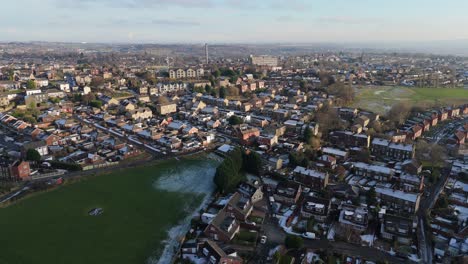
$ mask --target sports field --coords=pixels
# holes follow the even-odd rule
[[[206,181],[211,184],[216,165],[205,157],[204,159],[169,161],[146,167],[126,170],[120,172],[88,178],[72,184],[66,185],[52,191],[31,196],[8,207],[0,209],[0,264],[56,264],[111,263],[115,264],[148,263],[149,258],[158,259],[164,247],[163,241],[168,238],[168,231],[195,212],[208,192],[204,186],[198,194],[195,182],[202,184]],[[102,215],[91,216],[87,213],[94,208],[102,208]],[[195,187],[186,191],[182,190],[187,184]]]
[[[442,106],[458,105],[468,103],[468,89],[456,88],[418,88],[377,86],[375,87],[356,88],[356,98],[354,103],[352,106],[372,111],[383,114],[391,108],[395,104],[399,102],[407,102],[411,105],[419,106],[423,107]]]

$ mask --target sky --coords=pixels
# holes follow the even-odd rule
[[[439,40],[468,40],[468,0],[462,0],[220,0],[7,0],[0,4],[3,11],[0,17],[0,41],[48,41],[71,42],[130,43],[320,43],[375,42],[427,42]]]

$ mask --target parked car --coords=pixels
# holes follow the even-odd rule
[[[267,240],[267,236],[263,235],[265,236],[262,236],[260,242],[261,244],[265,244]]]
[[[309,239],[316,239],[316,237],[315,233],[310,232],[306,232],[302,234],[302,237]]]

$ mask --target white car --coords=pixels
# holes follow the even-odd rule
[[[262,236],[260,242],[261,244],[265,244],[267,239],[267,236],[263,235],[265,236]]]
[[[315,233],[310,232],[306,232],[302,234],[302,237],[310,239],[316,239],[316,237]]]

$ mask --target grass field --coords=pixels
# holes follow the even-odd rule
[[[154,166],[125,170],[120,172],[88,178],[73,184],[66,185],[52,191],[35,195],[10,206],[0,209],[0,264],[56,264],[111,263],[115,264],[144,263],[152,256],[156,256],[161,253],[163,246],[162,240],[167,239],[167,231],[193,212],[200,204],[204,195],[191,192],[181,192],[176,189],[163,190],[162,187],[171,185],[159,185],[159,180],[163,179],[168,183],[172,183],[170,179],[174,174],[181,182],[187,175],[200,182],[211,181],[215,165],[205,159],[197,159],[163,162]],[[100,207],[105,211],[99,216],[88,216],[88,210]]]
[[[468,89],[436,88],[419,88],[397,87],[365,87],[363,88],[357,88],[356,99],[352,106],[372,111],[383,114],[391,108],[395,104],[399,102],[408,102],[410,105],[426,107],[439,106],[449,106],[453,104],[458,105],[468,102]]]

